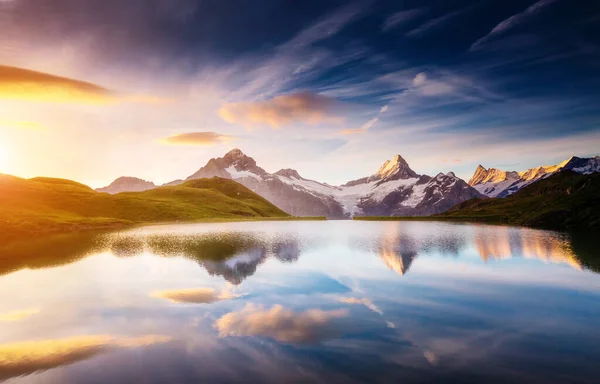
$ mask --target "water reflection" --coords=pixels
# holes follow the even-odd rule
[[[348,316],[349,312],[343,309],[331,310],[309,309],[302,312],[296,312],[281,305],[275,305],[270,308],[266,308],[248,303],[242,310],[228,313],[221,317],[214,323],[214,327],[219,333],[219,337],[236,336],[262,336],[286,343],[316,343],[337,337],[341,332],[341,328],[337,320]]]
[[[177,303],[209,304],[219,301],[232,299],[241,297],[243,294],[237,294],[229,290],[224,290],[220,292],[212,288],[196,288],[192,289],[167,290],[151,292],[151,297],[165,299],[172,302]]]
[[[550,233],[528,229],[515,228],[476,226],[475,231],[474,242],[478,250],[480,256],[483,261],[509,259],[513,257],[523,257],[529,259],[536,259],[548,263],[562,263],[567,264],[576,269],[581,270],[582,264],[573,251],[570,240],[564,235]]]
[[[24,376],[62,366],[73,364],[112,350],[134,348],[164,343],[171,340],[169,336],[153,335],[147,335],[139,337],[120,337],[104,335],[84,336],[53,340],[29,341],[0,345],[0,381],[15,377]]]
[[[0,381],[12,378],[16,383],[245,382],[486,382],[592,382],[600,373],[594,364],[600,357],[600,333],[594,321],[600,316],[600,277],[587,271],[600,265],[594,236],[511,228],[428,223],[292,222],[151,227],[121,232],[56,237],[0,246]]]

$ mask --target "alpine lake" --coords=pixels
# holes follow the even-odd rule
[[[599,383],[600,377],[600,251],[597,234],[565,233],[512,227],[413,221],[271,221],[257,222],[185,224],[140,227],[116,232],[63,234],[0,244],[0,382],[20,383],[414,383]]]

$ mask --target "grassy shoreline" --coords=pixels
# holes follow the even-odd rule
[[[31,236],[40,236],[64,234],[69,234],[79,232],[108,231],[115,230],[123,230],[142,227],[153,226],[188,224],[201,224],[220,223],[243,222],[260,222],[283,221],[326,221],[327,217],[251,217],[245,218],[241,217],[223,218],[210,218],[186,221],[134,222],[129,222],[123,221],[110,223],[96,224],[81,224],[73,223],[57,226],[47,226],[33,230],[6,230],[2,232],[2,240],[11,240],[20,239]]]

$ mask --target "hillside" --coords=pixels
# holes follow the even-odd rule
[[[508,198],[474,199],[461,203],[450,210],[432,218],[450,219],[498,223],[555,229],[594,228],[600,227],[600,173],[585,175],[568,170],[564,170],[528,186]]]
[[[0,234],[6,236],[30,233],[38,233],[106,227],[140,223],[247,218],[285,217],[289,216],[260,196],[234,181],[218,178],[192,180],[177,186],[167,186],[142,192],[132,192],[113,195],[97,192],[86,186],[69,180],[45,178],[25,179],[7,175],[0,175]]]

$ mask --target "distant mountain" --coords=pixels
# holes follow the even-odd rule
[[[492,168],[487,169],[480,165],[476,169],[475,173],[468,184],[473,187],[482,194],[491,197],[506,197],[539,180],[546,178],[555,173],[564,170],[571,170],[577,173],[584,174],[588,174],[596,172],[600,172],[600,156],[589,158],[583,158],[573,157],[557,165],[535,167],[524,172],[508,171],[503,171],[498,169]]]
[[[156,188],[157,186],[152,182],[146,181],[138,178],[132,177],[120,177],[114,181],[107,187],[95,189],[99,192],[104,192],[112,194],[115,194],[123,192],[141,192]]]
[[[581,174],[573,170],[564,169],[527,186],[505,198],[475,199],[464,202],[442,214],[438,217],[448,219],[497,223],[556,229],[600,228],[600,173]],[[575,167],[580,172],[582,167]]]
[[[452,173],[442,174],[432,177],[417,174],[399,154],[384,163],[376,173],[371,176],[349,182],[341,186],[334,186],[303,178],[296,170],[286,169],[270,174],[256,164],[255,160],[248,156],[238,149],[234,149],[221,158],[210,159],[206,165],[190,176],[187,180],[216,176],[233,179],[265,198],[289,214],[296,216],[326,216],[330,218],[345,218],[364,215],[404,215],[413,216],[428,215],[442,212],[461,202],[481,195],[464,181],[458,178]]]

